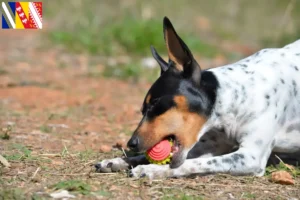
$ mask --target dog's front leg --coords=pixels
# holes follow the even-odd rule
[[[138,155],[140,156],[121,158],[121,157],[110,159],[104,160],[96,164],[95,165],[96,171],[99,172],[105,173],[112,172],[117,172],[117,171],[129,169],[130,167],[134,167],[140,164],[147,164],[149,163],[144,155]]]
[[[177,177],[188,176],[194,174],[224,173],[235,175],[250,175],[263,176],[266,167],[261,165],[262,161],[258,156],[252,149],[241,148],[235,152],[221,156],[211,157],[207,158],[203,158],[187,159],[180,167],[172,169],[167,165],[156,165],[152,164],[148,165],[140,165],[133,169],[131,171],[130,175],[136,178],[147,176],[151,179],[158,179],[166,177]]]

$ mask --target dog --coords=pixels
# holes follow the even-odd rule
[[[162,59],[155,49],[151,46],[152,53],[161,68],[161,75],[151,87],[146,96],[141,109],[143,117],[127,145],[132,151],[139,152],[145,151],[164,139],[171,139],[175,142],[172,150],[173,156],[169,165],[163,165],[149,164],[144,155],[134,157],[103,160],[95,165],[98,172],[109,172],[132,168],[129,175],[136,178],[147,176],[151,179],[157,179],[167,177],[179,177],[197,174],[226,173],[234,175],[245,175],[264,176],[267,162],[272,152],[277,153],[300,154],[300,40],[281,48],[275,49],[264,49],[244,59],[232,64],[206,70],[202,70],[184,41],[179,37],[169,19],[165,17],[163,21],[163,31],[169,58],[168,62]]]

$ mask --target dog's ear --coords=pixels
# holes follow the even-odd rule
[[[154,58],[157,62],[159,65],[161,69],[161,74],[163,74],[168,68],[168,63],[163,60],[163,58],[161,58],[161,56],[157,53],[156,49],[152,46],[150,47],[151,49],[151,51]]]
[[[191,52],[187,46],[183,41],[177,34],[173,26],[170,21],[167,17],[164,17],[163,23],[164,31],[164,37],[168,51],[169,59],[174,62],[176,70],[183,71],[184,75],[191,78],[196,84],[200,84],[201,74],[201,69],[199,65],[193,57],[192,53]]]

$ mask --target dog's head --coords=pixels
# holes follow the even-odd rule
[[[201,77],[201,69],[187,46],[177,34],[168,18],[165,17],[163,21],[163,28],[165,41],[168,51],[169,61],[168,63],[161,58],[152,46],[151,49],[153,56],[157,61],[161,69],[161,75],[152,86],[145,97],[142,108],[143,117],[137,128],[128,143],[128,147],[134,151],[141,152],[150,148],[163,139],[170,138],[174,139],[173,156],[170,167],[175,168],[181,165],[186,158],[188,151],[194,146],[198,139],[199,132],[207,120],[207,111],[210,104],[200,87]]]

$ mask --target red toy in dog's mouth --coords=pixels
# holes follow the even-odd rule
[[[175,140],[175,137],[169,137],[165,139],[164,139],[156,144],[154,146],[147,150],[146,155],[146,156],[150,163],[161,164],[167,164],[172,162],[173,155],[175,158],[180,149],[179,147],[179,143]]]

